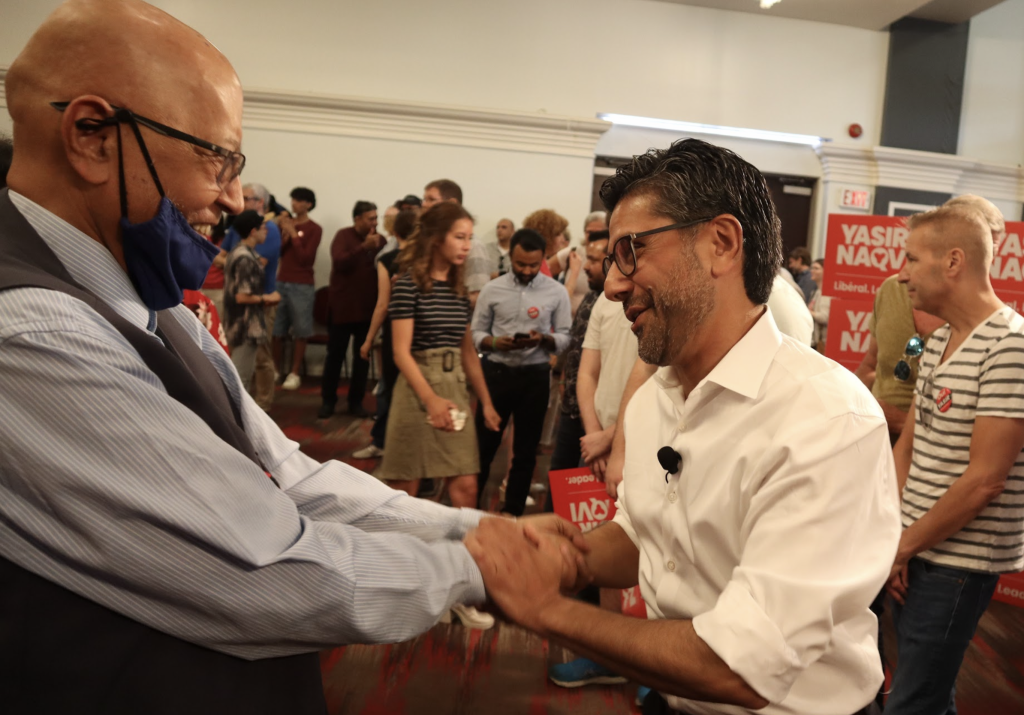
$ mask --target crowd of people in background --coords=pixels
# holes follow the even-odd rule
[[[602,295],[610,248],[607,213],[595,210],[583,219],[580,245],[571,245],[569,220],[551,209],[536,209],[517,226],[509,217],[497,221],[494,243],[474,239],[475,219],[463,205],[463,189],[453,180],[439,179],[389,205],[383,213],[383,233],[378,230],[379,206],[365,199],[354,202],[351,225],[338,230],[329,246],[330,278],[326,288],[315,289],[314,267],[324,232],[310,216],[318,202],[310,188],[294,187],[289,211],[258,182],[243,185],[244,211],[210,232],[220,250],[193,307],[219,317],[227,350],[256,403],[266,411],[272,405],[275,383],[287,390],[299,389],[306,373],[306,349],[317,320],[327,335],[318,420],[335,415],[342,372],[348,362],[347,414],[357,418],[371,417],[364,405],[371,362],[378,361],[371,443],[353,452],[353,459],[380,460],[377,476],[396,489],[462,506],[489,508],[484,492],[504,436],[511,431],[511,456],[499,490],[498,510],[517,517],[535,503],[531,492],[545,423],[554,447],[550,469],[589,466],[613,497],[622,478],[621,405],[653,370],[637,357],[636,342],[622,308]],[[780,268],[769,303],[782,332],[824,351],[829,299],[821,297],[822,265],[801,246],[790,253],[789,269]],[[582,659],[552,669],[552,679],[563,684],[593,679],[601,667]],[[466,605],[455,610],[463,624],[490,628],[493,618]],[[584,596],[597,604],[600,594],[588,590]],[[604,603],[615,609],[612,596],[605,593]]]

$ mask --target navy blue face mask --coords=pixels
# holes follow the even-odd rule
[[[124,257],[127,273],[144,304],[154,312],[180,305],[183,299],[183,290],[199,290],[220,248],[192,229],[184,215],[166,196],[137,124],[128,110],[118,109],[112,120],[117,126],[121,215],[120,222]],[[127,123],[132,129],[145,159],[152,178],[161,196],[161,201],[156,215],[150,220],[135,224],[129,223],[120,123]]]

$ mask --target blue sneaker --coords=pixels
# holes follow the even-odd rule
[[[566,663],[549,666],[548,673],[550,680],[561,687],[572,688],[597,684],[622,684],[627,682],[627,678],[619,675],[599,664],[585,658],[580,658]]]
[[[642,706],[646,698],[650,693],[652,689],[646,686],[639,686],[637,690],[636,698],[635,702],[637,706]]]

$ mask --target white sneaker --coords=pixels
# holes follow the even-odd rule
[[[297,390],[301,385],[301,377],[294,373],[289,373],[282,384],[282,388],[288,390]]]
[[[372,459],[382,457],[385,451],[371,443],[370,445],[353,453],[352,457],[356,459]]]
[[[492,628],[495,624],[495,620],[492,615],[478,611],[475,607],[459,604],[457,604],[452,607],[451,611],[459,620],[462,624],[468,628],[484,630]]]

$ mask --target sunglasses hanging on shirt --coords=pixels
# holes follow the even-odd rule
[[[920,336],[915,334],[908,341],[906,345],[903,357],[894,367],[894,376],[897,381],[901,382],[905,382],[909,380],[912,374],[912,369],[910,364],[910,360],[919,358],[923,354],[924,346],[924,341]]]

